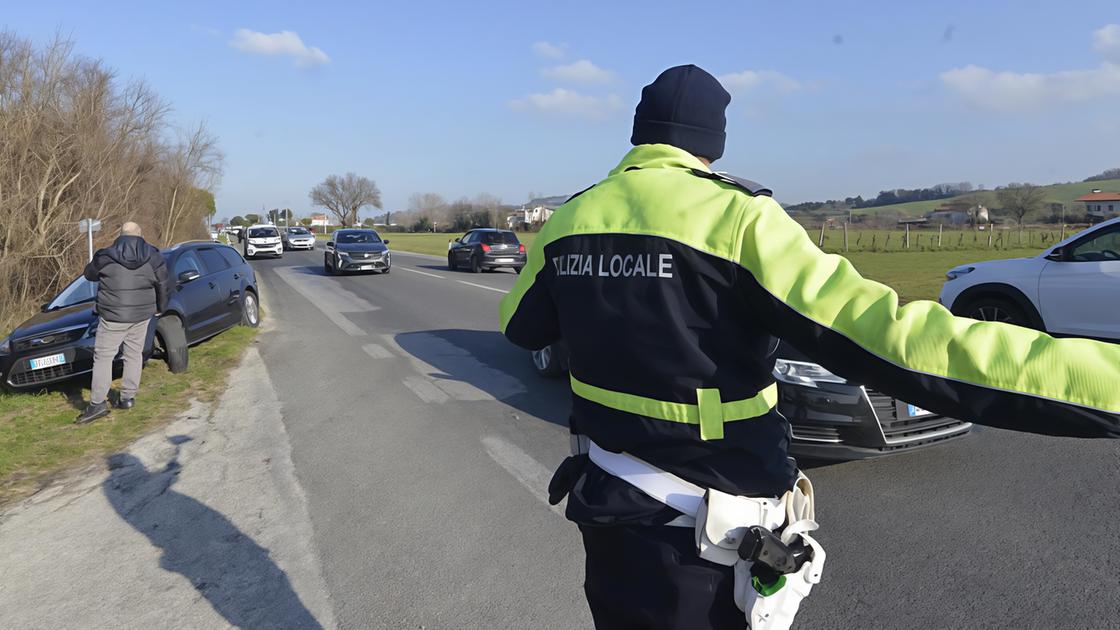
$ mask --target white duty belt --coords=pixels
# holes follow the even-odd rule
[[[736,605],[745,612],[751,630],[789,630],[802,599],[807,597],[813,585],[820,582],[826,555],[822,547],[809,533],[817,529],[812,483],[800,470],[793,488],[780,498],[758,498],[738,496],[700,487],[631,455],[603,450],[593,442],[587,442],[587,451],[591,461],[608,473],[683,514],[667,525],[695,528],[697,552],[704,559],[721,565],[734,567]],[[752,563],[739,557],[738,549],[749,527],[761,526],[776,533],[780,530],[782,543],[789,545],[799,539],[812,549],[812,557],[797,572],[784,575],[773,585],[757,587],[751,576]]]

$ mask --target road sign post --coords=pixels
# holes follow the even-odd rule
[[[83,219],[78,222],[79,233],[83,233],[87,234],[88,254],[90,262],[92,261],[93,255],[93,243],[92,236],[93,232],[101,230],[101,221],[94,219]]]

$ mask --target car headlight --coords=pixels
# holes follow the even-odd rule
[[[842,384],[847,382],[844,378],[837,376],[818,364],[805,362],[776,359],[773,375],[775,379],[786,383],[816,388],[818,383],[833,383]]]
[[[0,343],[0,354],[9,354],[11,350],[11,345],[10,338],[4,338]]]
[[[974,271],[976,267],[962,267],[960,268],[952,269],[946,273],[947,281],[951,281]]]
[[[345,258],[349,258],[349,253],[341,251],[336,252],[340,257]]]

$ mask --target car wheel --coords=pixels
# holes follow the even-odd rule
[[[387,266],[384,270],[381,271],[382,274],[389,274],[391,270],[391,266]]]
[[[473,255],[470,260],[470,271],[473,273],[480,273],[482,270],[481,261],[478,255]]]
[[[969,304],[966,308],[962,309],[964,316],[983,321],[1007,323],[1025,327],[1031,327],[1030,320],[1019,306],[1011,301],[1002,298],[995,297],[991,298],[981,298]]]
[[[259,318],[260,316],[258,298],[252,291],[246,290],[242,296],[242,325],[253,328],[258,327],[260,322]]]
[[[534,367],[539,375],[551,378],[559,376],[563,371],[552,346],[547,346],[539,350],[531,351]]]
[[[449,253],[447,259],[447,265],[449,270],[452,271],[456,270],[456,267],[453,260],[452,254]]]
[[[155,342],[158,347],[158,351],[166,362],[171,373],[182,373],[187,371],[189,363],[189,355],[187,342],[182,322],[177,316],[173,315],[161,316],[156,325]]]

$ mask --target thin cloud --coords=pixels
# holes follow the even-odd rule
[[[545,41],[539,41],[532,44],[532,49],[534,53],[541,57],[551,59],[562,59],[566,53],[564,45],[558,45]]]
[[[740,72],[721,75],[717,78],[729,92],[743,92],[762,87],[766,87],[782,93],[790,93],[798,91],[805,87],[801,82],[779,72],[770,70],[745,70]]]
[[[943,84],[966,101],[981,108],[997,112],[1016,112],[1038,110],[1064,104],[1081,103],[1120,95],[1120,25],[1110,24],[1093,32],[1094,49],[1105,59],[1097,68],[1068,70],[1049,73],[1025,73],[1006,71],[996,71],[974,64],[949,70],[939,75]]]
[[[307,46],[295,31],[284,31],[268,34],[242,28],[237,30],[230,45],[239,50],[250,53],[277,56],[286,56],[292,58],[298,67],[306,67],[327,64],[330,60],[326,53],[317,47]]]
[[[1120,24],[1109,24],[1093,32],[1094,42],[1094,49],[1105,59],[1116,63],[1120,63]]]
[[[593,120],[601,120],[622,107],[621,99],[616,95],[601,97],[581,94],[575,91],[562,88],[557,88],[550,92],[530,94],[524,97],[510,101],[507,105],[514,111],[583,118]]]
[[[1105,62],[1097,69],[1063,71],[1051,73],[1034,73],[998,72],[980,66],[972,65],[943,72],[939,77],[947,87],[972,104],[997,112],[1009,112],[1033,110],[1064,103],[1078,103],[1094,100],[1101,97],[1120,94],[1120,65]]]
[[[584,84],[603,84],[612,82],[615,77],[614,73],[600,68],[587,59],[582,59],[569,64],[556,66],[542,70],[542,74],[546,77],[557,81]]]

